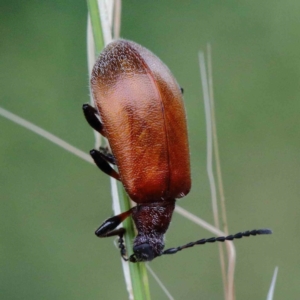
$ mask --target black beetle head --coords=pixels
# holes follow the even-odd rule
[[[135,254],[131,255],[130,260],[132,262],[136,262],[149,261],[153,260],[156,256],[154,253],[153,249],[150,244],[146,243],[145,243],[133,247],[133,251],[134,253]]]

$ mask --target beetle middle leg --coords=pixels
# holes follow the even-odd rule
[[[105,159],[105,160],[114,165],[116,165],[116,160],[113,154],[109,151],[108,147],[100,147],[100,149],[99,149],[101,153],[101,154]]]
[[[123,259],[127,261],[128,259],[126,256],[126,250],[124,245],[124,241],[123,237],[126,231],[124,228],[120,228],[116,229],[117,226],[122,222],[132,213],[130,208],[130,210],[110,218],[105,221],[104,222],[95,232],[96,236],[101,237],[99,238],[115,236],[119,236],[118,243],[120,251],[120,253]]]
[[[98,168],[106,174],[120,181],[120,175],[111,167],[106,159],[106,156],[101,152],[94,149],[90,151],[90,154]]]

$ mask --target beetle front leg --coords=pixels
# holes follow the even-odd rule
[[[118,242],[121,256],[126,262],[128,259],[126,256],[126,249],[125,249],[123,237],[126,231],[124,228],[120,228],[116,229],[116,227],[128,217],[131,213],[131,208],[130,210],[108,219],[95,231],[96,236],[101,237],[99,238],[114,236],[119,236]]]
[[[103,125],[98,118],[97,115],[99,115],[97,110],[95,108],[88,104],[84,104],[82,107],[84,115],[87,121],[91,127],[105,137],[106,136]]]

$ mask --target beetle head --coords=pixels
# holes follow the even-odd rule
[[[138,262],[149,261],[153,260],[156,256],[154,253],[153,249],[150,244],[146,243],[135,246],[134,245],[133,250],[134,254],[130,256],[130,261],[133,262]]]
[[[132,262],[138,262],[151,261],[156,257],[161,255],[164,247],[163,235],[158,235],[158,234],[147,236],[146,236],[142,234],[138,234],[134,241],[133,250],[133,255],[130,256],[129,260]]]

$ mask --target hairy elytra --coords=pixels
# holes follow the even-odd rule
[[[116,160],[122,182],[131,199],[137,203],[145,203],[160,202],[182,197],[188,193],[191,185],[189,152],[185,111],[180,87],[166,65],[150,51],[135,43],[123,40],[119,40],[108,45],[101,54],[92,71],[91,84],[94,101],[102,120],[106,136]]]
[[[181,198],[188,194],[191,187],[190,164],[186,118],[181,88],[168,68],[160,59],[147,49],[133,42],[125,40],[117,40],[106,46],[96,62],[92,71],[91,82],[91,89],[96,109],[86,103],[83,107],[84,114],[89,124],[97,131],[108,139],[112,153],[106,148],[89,152],[96,164],[103,172],[121,181],[129,197],[138,204],[129,210],[106,220],[95,232],[98,237],[119,236],[119,247],[123,258],[132,262],[149,261],[163,254],[173,254],[183,249],[208,242],[230,240],[244,236],[271,233],[267,230],[259,230],[249,231],[231,236],[202,240],[179,247],[163,251],[164,245],[164,235],[170,223],[175,205],[176,198]],[[115,229],[121,222],[131,214],[138,232],[133,244],[133,254],[127,259],[123,238],[125,232],[124,228]],[[119,168],[117,173],[109,164],[114,164]]]

